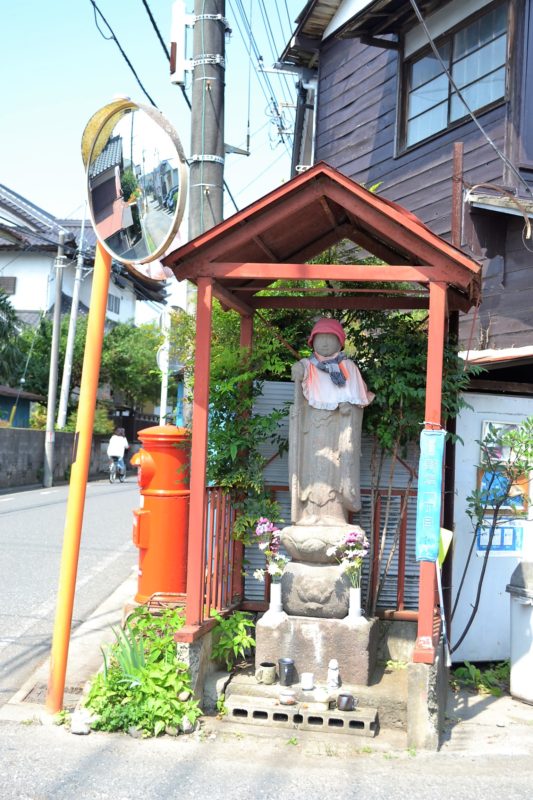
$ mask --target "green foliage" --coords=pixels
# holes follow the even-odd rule
[[[34,429],[41,430],[46,430],[47,411],[45,406],[41,404],[37,404],[33,407],[30,419],[30,427]]]
[[[217,712],[219,717],[225,716],[228,712],[228,708],[225,701],[226,700],[224,692],[218,696],[216,703]]]
[[[250,648],[255,647],[255,640],[251,634],[255,626],[252,616],[249,612],[236,611],[227,617],[223,617],[217,611],[212,610],[211,614],[218,621],[213,633],[213,644],[211,658],[215,661],[224,662],[228,671],[232,670],[238,658],[244,658]]]
[[[502,662],[494,663],[481,667],[475,665],[468,661],[464,662],[463,666],[457,667],[452,671],[451,684],[454,689],[464,687],[480,693],[490,694],[497,697],[501,696],[509,691],[510,671],[510,662],[507,660]]]
[[[427,344],[427,320],[416,313],[370,313],[359,312],[357,320],[349,324],[349,336],[355,348],[355,357],[369,387],[376,395],[375,401],[365,410],[364,424],[367,431],[375,436],[383,449],[390,453],[396,446],[403,446],[418,439],[425,414],[425,399]],[[467,386],[471,375],[475,370],[464,370],[464,363],[458,358],[456,349],[452,344],[445,347],[442,398],[443,418],[455,417],[463,404],[460,394]]]
[[[154,325],[144,325],[137,327],[130,323],[118,323],[104,338],[99,384],[109,383],[114,394],[123,397],[129,405],[136,406],[148,401],[158,400],[160,388],[160,376],[156,362],[156,354],[161,341],[161,334]],[[17,376],[18,380],[26,359],[30,355],[24,388],[47,397],[52,333],[52,321],[44,316],[36,328],[25,327],[19,336],[21,355]],[[71,387],[80,386],[87,327],[87,316],[78,315],[72,362]],[[59,357],[59,374],[62,374],[68,333],[69,317],[63,316],[61,322]]]
[[[166,611],[160,616],[152,614],[144,608],[138,608],[130,617],[123,631],[115,631],[116,641],[105,660],[105,670],[96,676],[84,705],[96,714],[95,729],[110,731],[127,731],[132,727],[141,730],[145,736],[159,735],[167,728],[179,728],[185,717],[193,724],[201,714],[197,701],[193,699],[189,675],[185,664],[177,659],[173,635],[184,623],[183,614],[175,611]]]
[[[11,386],[15,386],[18,381],[19,371],[19,366],[22,359],[22,355],[18,340],[18,333],[19,325],[16,313],[10,302],[8,295],[0,288],[0,383]]]
[[[100,375],[100,381],[110,383],[114,393],[124,398],[127,404],[134,407],[149,401],[157,401],[160,395],[160,373],[157,368],[156,354],[162,340],[160,331],[154,325],[148,324],[137,327],[130,324],[118,324],[110,331],[105,338]]]
[[[109,417],[109,411],[106,405],[97,405],[95,409],[94,420],[94,433],[101,435],[111,435],[114,429],[114,423]],[[77,410],[74,410],[69,416],[63,431],[72,432],[76,430],[77,420]]]

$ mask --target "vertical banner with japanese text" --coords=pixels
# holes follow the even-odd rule
[[[418,481],[417,512],[416,519],[416,561],[437,561],[439,550],[441,519],[443,458],[446,433],[444,430],[423,430],[420,439],[420,455]]]

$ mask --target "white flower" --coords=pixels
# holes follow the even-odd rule
[[[275,563],[271,562],[272,563],[269,563],[267,568],[268,572],[271,576],[275,576],[281,574],[282,570],[282,568]]]
[[[330,546],[326,551],[326,556],[330,557],[331,556],[336,554],[337,548],[336,546]]]
[[[257,580],[262,581],[260,582],[264,581],[264,570],[262,569],[256,569],[253,574],[253,577]]]
[[[260,542],[258,545],[259,549],[263,551],[267,548],[268,544],[267,542]]]

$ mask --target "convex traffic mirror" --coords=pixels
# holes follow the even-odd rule
[[[157,109],[139,104],[126,98],[108,104],[93,115],[85,129],[82,140],[82,156],[86,168],[89,206],[94,229],[101,244],[116,260],[134,266],[152,261],[165,252],[174,238],[183,217],[187,192],[187,168],[184,152],[176,131]]]

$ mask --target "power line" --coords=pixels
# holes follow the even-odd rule
[[[163,38],[155,20],[147,0],[142,0],[143,5],[145,8],[155,32],[165,53],[168,60],[170,61],[170,53]]]
[[[89,0],[93,7],[96,26],[104,39],[108,40],[112,39],[116,44],[123,58],[129,67],[142,91],[152,105],[157,108],[156,104],[147,91],[144,86],[132,64],[119,42],[114,32],[95,2],[95,0]],[[111,34],[110,37],[106,37],[98,25],[97,14],[99,15]]]
[[[170,53],[168,49],[158,26],[153,15],[147,0],[141,0],[146,10],[152,25],[157,36],[160,42],[168,61],[170,62]],[[180,84],[180,88],[183,96],[190,111],[191,108],[191,103],[187,94],[184,86]]]

